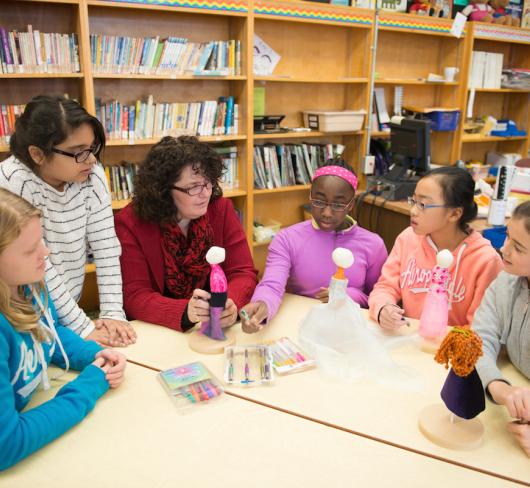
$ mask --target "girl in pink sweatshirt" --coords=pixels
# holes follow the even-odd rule
[[[409,200],[411,208],[411,225],[398,236],[380,277],[369,298],[370,316],[386,329],[396,329],[405,323],[404,316],[419,319],[430,282],[432,269],[436,263],[436,253],[442,249],[449,249],[455,258],[449,270],[451,278],[448,289],[449,295],[449,325],[454,326],[471,324],[474,313],[480,303],[486,289],[502,268],[502,260],[489,242],[467,225],[477,216],[477,207],[474,201],[474,181],[466,170],[453,167],[443,167],[431,171],[418,182],[414,194]]]

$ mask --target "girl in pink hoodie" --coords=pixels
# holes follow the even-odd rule
[[[477,216],[477,207],[474,201],[474,181],[466,170],[453,167],[443,167],[431,171],[418,182],[413,197],[409,198],[411,209],[411,225],[398,236],[380,277],[369,298],[370,316],[386,329],[396,329],[405,324],[404,316],[419,319],[430,282],[432,270],[436,263],[436,253],[442,249],[449,249],[455,258],[449,270],[451,276],[448,288],[449,296],[449,325],[454,326],[471,324],[474,313],[480,303],[486,289],[502,268],[502,260],[489,242],[467,225]]]

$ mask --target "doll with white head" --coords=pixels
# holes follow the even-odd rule
[[[436,259],[437,263],[432,270],[430,285],[429,289],[420,318],[419,335],[426,339],[435,341],[441,338],[445,335],[448,322],[448,317],[449,303],[447,289],[450,278],[448,269],[452,264],[454,259],[452,254],[449,250],[445,249],[437,253]]]

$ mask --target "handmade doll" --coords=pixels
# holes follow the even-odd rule
[[[493,14],[494,10],[487,2],[487,0],[469,0],[469,4],[462,10],[462,14],[469,18],[467,19],[473,21],[488,22],[493,22]]]
[[[419,334],[424,338],[430,340],[436,340],[441,338],[445,335],[448,322],[448,315],[449,305],[447,289],[450,277],[448,269],[451,265],[453,261],[453,256],[449,250],[445,249],[437,253],[437,265],[433,268],[431,277],[430,286],[424,302],[422,313],[420,317]]]
[[[213,245],[208,251],[206,255],[206,261],[211,265],[210,280],[210,289],[211,297],[209,301],[210,305],[210,319],[201,324],[200,332],[209,337],[216,340],[225,340],[226,338],[220,323],[220,317],[227,300],[227,280],[224,272],[219,264],[225,260],[225,249]]]
[[[482,340],[475,332],[468,328],[454,327],[442,343],[435,357],[436,362],[444,364],[447,370],[451,362],[451,368],[441,391],[441,396],[447,408],[454,414],[463,419],[472,419],[485,409],[485,402],[484,389],[475,367],[476,362],[482,354]]]
[[[424,408],[420,414],[419,423],[420,429],[425,436],[437,444],[452,449],[472,449],[477,447],[481,444],[484,432],[484,428],[481,421],[476,417],[485,409],[485,398],[484,389],[475,367],[476,362],[482,354],[482,340],[475,332],[466,327],[455,327],[446,335],[434,359],[441,364],[445,364],[446,369],[451,368],[441,391],[441,397],[444,404],[434,404]]]

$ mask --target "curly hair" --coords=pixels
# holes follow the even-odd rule
[[[482,348],[482,340],[478,334],[469,328],[463,327],[453,327],[444,339],[435,356],[435,361],[441,364],[445,364],[445,368],[448,369],[450,363],[455,374],[461,377],[465,377],[471,374],[479,357],[483,355]]]
[[[176,209],[172,195],[173,184],[179,179],[184,168],[191,164],[193,170],[200,174],[213,185],[211,201],[223,196],[219,181],[224,171],[224,166],[221,156],[210,146],[191,136],[181,136],[177,138],[167,136],[163,138],[151,148],[143,162],[140,166],[135,181],[135,194],[133,198],[133,208],[138,217],[144,220],[161,224],[173,221],[176,217]]]

